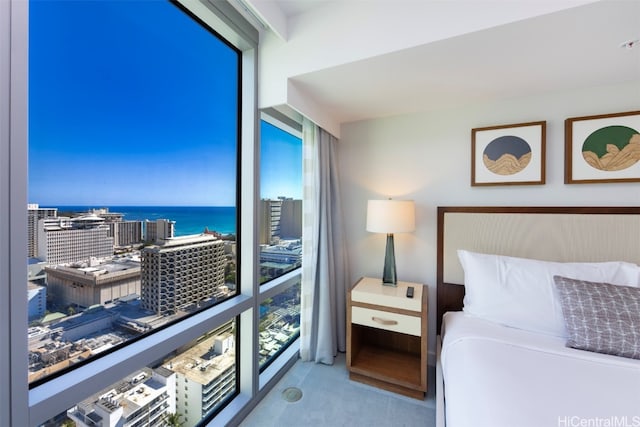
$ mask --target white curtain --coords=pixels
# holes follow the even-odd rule
[[[347,264],[336,160],[337,139],[307,119],[303,121],[303,238],[300,349],[300,356],[303,361],[313,361],[332,365],[338,351],[344,352],[346,348],[346,316]]]

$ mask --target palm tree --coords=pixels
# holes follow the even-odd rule
[[[176,427],[180,427],[184,424],[181,420],[182,414],[176,413],[167,413],[166,415],[165,413],[164,421],[166,422],[167,426]]]

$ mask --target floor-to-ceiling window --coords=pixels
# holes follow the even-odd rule
[[[264,285],[262,259],[255,247],[262,244],[259,227],[262,180],[254,159],[260,155],[254,134],[257,34],[227,2],[186,0],[179,2],[104,1],[53,1],[9,2],[0,8],[2,69],[0,207],[1,344],[7,346],[0,359],[2,395],[12,396],[0,404],[0,423],[14,425],[192,425],[229,422],[243,408],[251,405],[258,391],[274,373],[260,374],[260,328],[272,332],[279,346],[269,357],[290,356],[297,326],[299,258]],[[295,232],[270,240],[268,246],[295,248]],[[294,201],[299,195],[280,194]]]
[[[37,383],[190,316],[236,295],[238,188],[240,76],[240,52],[206,26],[169,1],[32,1],[29,12],[29,147],[28,216],[34,230],[28,262],[38,270],[31,275],[30,286],[45,295],[46,310],[30,315],[29,340],[29,383]]]
[[[295,345],[300,329],[300,283],[302,257],[302,140],[300,124],[274,110],[262,113],[260,124],[260,172],[259,241],[260,245],[259,270],[261,287],[259,297],[259,364],[261,372],[289,348]]]

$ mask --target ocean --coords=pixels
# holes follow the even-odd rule
[[[236,234],[236,207],[166,206],[52,206],[58,208],[58,214],[63,216],[65,212],[87,212],[94,209],[108,208],[110,213],[120,213],[124,215],[123,220],[138,221],[164,219],[175,221],[175,236],[181,236],[202,233],[206,228],[210,231],[214,231],[224,234]]]

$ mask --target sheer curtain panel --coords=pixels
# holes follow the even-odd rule
[[[300,354],[303,361],[313,361],[332,365],[338,351],[346,351],[346,308],[347,266],[338,178],[336,154],[337,139],[305,118],[303,124],[303,244],[300,347]]]

